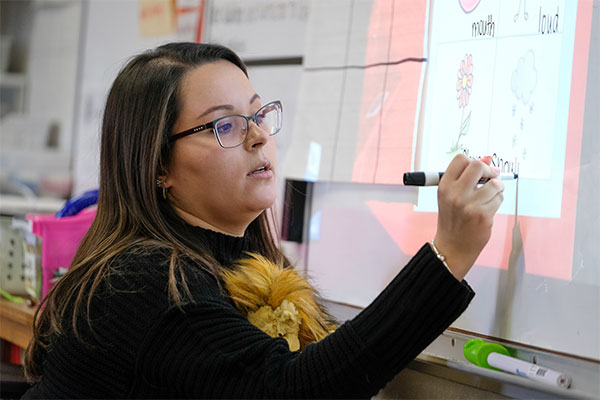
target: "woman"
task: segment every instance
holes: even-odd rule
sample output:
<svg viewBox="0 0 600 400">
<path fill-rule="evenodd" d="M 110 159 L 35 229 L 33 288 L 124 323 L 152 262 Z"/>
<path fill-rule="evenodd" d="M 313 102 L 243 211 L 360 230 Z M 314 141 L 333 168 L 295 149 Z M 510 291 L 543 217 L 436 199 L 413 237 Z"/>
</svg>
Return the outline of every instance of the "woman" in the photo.
<svg viewBox="0 0 600 400">
<path fill-rule="evenodd" d="M 313 334 L 297 352 L 292 340 L 263 332 L 237 297 L 230 295 L 248 282 L 230 279 L 249 257 L 260 265 L 289 264 L 273 240 L 267 214 L 275 199 L 276 147 L 272 137 L 281 127 L 281 105 L 277 102 L 264 103 L 249 82 L 244 64 L 233 52 L 221 46 L 191 43 L 172 43 L 134 57 L 118 75 L 108 96 L 102 128 L 100 194 L 96 219 L 84 239 L 70 269 L 49 294 L 35 324 L 35 336 L 27 352 L 26 373 L 35 384 L 25 398 L 74 397 L 213 397 L 241 398 L 258 397 L 371 397 L 461 314 L 474 294 L 463 278 L 490 237 L 493 216 L 502 201 L 502 183 L 494 178 L 480 188 L 476 184 L 481 177 L 495 177 L 499 171 L 461 156 L 452 161 L 439 186 L 439 214 L 435 245 L 426 244 L 369 307 L 331 333 L 327 316 L 320 309 L 312 319 L 303 314 Z M 295 301 L 300 308 L 303 297 Z"/>
</svg>

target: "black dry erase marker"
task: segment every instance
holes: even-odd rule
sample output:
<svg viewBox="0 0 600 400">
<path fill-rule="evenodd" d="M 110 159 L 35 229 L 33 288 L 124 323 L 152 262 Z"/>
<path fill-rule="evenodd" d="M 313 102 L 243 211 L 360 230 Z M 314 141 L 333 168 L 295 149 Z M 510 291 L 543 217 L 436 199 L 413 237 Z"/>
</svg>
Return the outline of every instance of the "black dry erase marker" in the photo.
<svg viewBox="0 0 600 400">
<path fill-rule="evenodd" d="M 403 177 L 404 185 L 411 186 L 437 186 L 444 173 L 445 172 L 406 172 Z M 518 178 L 518 174 L 514 173 L 502 173 L 493 179 L 508 180 L 513 180 Z M 483 184 L 489 181 L 492 178 L 481 178 L 478 183 Z"/>
</svg>

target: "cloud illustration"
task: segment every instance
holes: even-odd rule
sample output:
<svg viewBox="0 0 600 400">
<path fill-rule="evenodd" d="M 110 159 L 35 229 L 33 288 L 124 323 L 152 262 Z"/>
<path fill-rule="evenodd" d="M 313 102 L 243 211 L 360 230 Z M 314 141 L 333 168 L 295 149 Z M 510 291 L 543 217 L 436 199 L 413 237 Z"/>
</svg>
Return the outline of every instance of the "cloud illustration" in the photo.
<svg viewBox="0 0 600 400">
<path fill-rule="evenodd" d="M 533 50 L 529 50 L 524 56 L 519 59 L 516 69 L 512 71 L 511 84 L 511 88 L 517 99 L 522 101 L 524 104 L 528 104 L 535 89 L 537 81 L 537 72 L 535 66 L 535 59 Z"/>
</svg>

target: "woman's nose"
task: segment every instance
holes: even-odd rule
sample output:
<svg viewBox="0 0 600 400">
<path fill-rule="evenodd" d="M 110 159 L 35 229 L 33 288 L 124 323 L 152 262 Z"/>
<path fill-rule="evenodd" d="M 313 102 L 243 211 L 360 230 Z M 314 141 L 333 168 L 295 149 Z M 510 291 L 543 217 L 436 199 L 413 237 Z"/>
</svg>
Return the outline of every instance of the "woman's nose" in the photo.
<svg viewBox="0 0 600 400">
<path fill-rule="evenodd" d="M 260 127 L 253 121 L 249 121 L 248 126 L 248 131 L 246 139 L 244 143 L 245 148 L 248 150 L 259 148 L 266 144 L 270 137 L 266 131 Z"/>
</svg>

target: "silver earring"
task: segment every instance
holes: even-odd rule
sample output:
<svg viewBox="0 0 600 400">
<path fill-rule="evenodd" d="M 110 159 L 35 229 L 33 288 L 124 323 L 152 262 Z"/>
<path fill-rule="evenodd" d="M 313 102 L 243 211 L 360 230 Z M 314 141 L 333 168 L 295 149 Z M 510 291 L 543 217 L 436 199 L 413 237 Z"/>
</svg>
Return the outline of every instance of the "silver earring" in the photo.
<svg viewBox="0 0 600 400">
<path fill-rule="evenodd" d="M 160 188 L 162 188 L 162 196 L 164 200 L 167 200 L 168 188 L 167 189 L 164 185 L 164 183 L 161 179 L 157 179 L 156 181 L 156 185 Z"/>
</svg>

